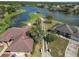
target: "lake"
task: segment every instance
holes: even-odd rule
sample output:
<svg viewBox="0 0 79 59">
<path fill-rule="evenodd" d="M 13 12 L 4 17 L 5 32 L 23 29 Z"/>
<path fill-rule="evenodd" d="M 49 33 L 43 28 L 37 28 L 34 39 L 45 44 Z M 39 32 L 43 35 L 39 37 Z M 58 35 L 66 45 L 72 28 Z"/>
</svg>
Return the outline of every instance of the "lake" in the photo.
<svg viewBox="0 0 79 59">
<path fill-rule="evenodd" d="M 21 21 L 26 21 L 30 18 L 29 13 L 32 13 L 39 12 L 45 16 L 47 16 L 49 14 L 49 10 L 47 9 L 35 7 L 29 6 L 25 6 L 22 8 L 26 10 L 26 12 L 20 14 L 13 17 L 12 18 L 11 26 L 18 26 L 23 22 Z M 53 15 L 56 20 L 61 21 L 68 24 L 72 25 L 79 26 L 79 15 L 77 15 L 65 14 L 61 12 L 55 11 L 54 13 L 52 10 L 52 17 Z"/>
<path fill-rule="evenodd" d="M 26 21 L 30 18 L 29 13 L 32 13 L 39 12 L 45 16 L 49 15 L 48 14 L 48 10 L 46 9 L 34 7 L 29 6 L 26 6 L 22 8 L 26 10 L 26 12 L 20 14 L 13 17 L 12 18 L 11 23 L 11 27 L 14 26 L 18 26 L 23 22 L 21 21 Z"/>
<path fill-rule="evenodd" d="M 52 14 L 55 18 L 56 20 L 61 21 L 68 24 L 72 25 L 79 26 L 79 15 L 77 15 L 65 14 L 62 12 L 52 12 Z"/>
</svg>

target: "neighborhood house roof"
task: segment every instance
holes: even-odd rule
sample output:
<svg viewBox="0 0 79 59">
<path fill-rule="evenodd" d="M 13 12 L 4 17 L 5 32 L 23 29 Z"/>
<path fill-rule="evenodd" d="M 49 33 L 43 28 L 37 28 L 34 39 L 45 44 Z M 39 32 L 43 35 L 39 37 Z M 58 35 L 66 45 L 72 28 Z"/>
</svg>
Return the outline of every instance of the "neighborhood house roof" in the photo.
<svg viewBox="0 0 79 59">
<path fill-rule="evenodd" d="M 63 33 L 67 33 L 71 35 L 71 39 L 78 41 L 79 41 L 79 32 L 78 27 L 74 26 L 72 26 L 65 24 L 57 24 L 51 29 L 49 30 L 54 31 L 59 31 Z"/>
<path fill-rule="evenodd" d="M 17 39 L 16 43 L 15 40 L 11 45 L 6 51 L 17 52 L 25 52 L 32 51 L 33 40 L 27 36 L 23 35 L 21 37 L 17 38 Z"/>
<path fill-rule="evenodd" d="M 54 29 L 59 31 L 62 32 L 72 34 L 77 32 L 77 29 L 73 26 L 72 26 L 65 24 L 59 24 L 53 27 L 56 27 Z M 53 29 L 54 28 L 50 29 L 53 30 Z"/>
<path fill-rule="evenodd" d="M 10 46 L 6 49 L 6 51 L 17 52 L 23 52 L 32 51 L 33 41 L 30 37 L 26 36 L 26 33 L 30 27 L 28 26 L 24 26 L 20 28 L 14 27 L 10 28 L 6 31 L 0 36 L 0 40 L 1 42 L 6 41 L 4 42 L 9 42 L 10 39 L 14 39 Z"/>
<path fill-rule="evenodd" d="M 5 31 L 5 32 L 0 35 L 0 39 L 1 43 L 3 41 L 9 41 L 10 39 L 14 39 L 18 37 L 22 34 L 26 32 L 27 32 L 29 27 L 27 26 L 25 27 L 20 28 L 14 27 L 10 28 Z"/>
</svg>

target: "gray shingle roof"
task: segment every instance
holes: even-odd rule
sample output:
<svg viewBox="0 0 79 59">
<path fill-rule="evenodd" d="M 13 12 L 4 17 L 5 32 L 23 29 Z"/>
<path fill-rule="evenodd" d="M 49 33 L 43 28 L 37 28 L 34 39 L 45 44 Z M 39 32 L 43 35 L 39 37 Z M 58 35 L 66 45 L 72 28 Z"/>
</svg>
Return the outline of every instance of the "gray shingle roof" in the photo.
<svg viewBox="0 0 79 59">
<path fill-rule="evenodd" d="M 53 27 L 52 29 L 52 31 L 54 27 L 56 28 L 54 29 L 57 30 L 61 32 L 72 34 L 73 31 L 73 33 L 78 31 L 77 30 L 74 26 L 72 26 L 65 24 L 59 24 L 55 26 Z"/>
</svg>

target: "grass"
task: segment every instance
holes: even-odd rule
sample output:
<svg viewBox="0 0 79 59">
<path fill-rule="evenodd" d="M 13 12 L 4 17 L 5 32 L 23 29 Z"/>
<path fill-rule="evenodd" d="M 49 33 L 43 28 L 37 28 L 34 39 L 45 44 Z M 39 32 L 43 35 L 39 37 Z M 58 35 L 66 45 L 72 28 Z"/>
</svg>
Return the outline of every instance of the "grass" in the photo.
<svg viewBox="0 0 79 59">
<path fill-rule="evenodd" d="M 64 24 L 62 22 L 58 21 L 57 21 L 53 18 L 51 19 L 46 20 L 52 22 L 50 23 L 44 23 L 44 24 L 46 28 L 46 30 L 50 29 L 52 27 L 56 24 Z"/>
<path fill-rule="evenodd" d="M 40 57 L 41 55 L 40 51 L 41 45 L 40 43 L 34 43 L 33 49 L 32 52 L 31 57 Z"/>
<path fill-rule="evenodd" d="M 0 46 L 0 53 L 2 51 L 4 47 L 2 46 Z"/>
<path fill-rule="evenodd" d="M 78 52 L 77 56 L 79 57 L 79 50 L 78 48 Z"/>
<path fill-rule="evenodd" d="M 51 52 L 50 52 L 53 57 L 63 57 L 65 53 L 65 50 L 68 44 L 68 40 L 60 38 L 61 37 L 56 37 L 56 38 L 53 42 L 49 42 L 48 46 L 51 50 Z"/>
<path fill-rule="evenodd" d="M 11 14 L 9 14 L 6 12 L 4 16 L 5 16 L 0 22 L 0 32 L 3 32 L 9 27 L 11 22 L 10 21 L 12 16 L 14 16 L 21 13 L 25 11 L 26 10 L 20 9 L 22 10 L 17 10 L 17 11 Z"/>
<path fill-rule="evenodd" d="M 41 14 L 35 13 L 31 13 L 29 14 L 30 18 L 31 19 L 27 19 L 29 20 L 23 22 L 23 24 L 28 24 L 29 23 L 33 24 L 39 17 L 40 15 L 41 17 Z"/>
</svg>

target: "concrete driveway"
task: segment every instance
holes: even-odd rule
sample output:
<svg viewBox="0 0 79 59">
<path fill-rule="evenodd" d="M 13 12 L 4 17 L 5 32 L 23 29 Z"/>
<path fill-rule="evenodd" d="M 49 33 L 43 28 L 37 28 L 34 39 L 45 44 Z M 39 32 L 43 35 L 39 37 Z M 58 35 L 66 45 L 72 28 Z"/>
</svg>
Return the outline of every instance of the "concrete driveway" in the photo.
<svg viewBox="0 0 79 59">
<path fill-rule="evenodd" d="M 77 57 L 78 50 L 79 46 L 79 43 L 75 41 L 71 40 L 69 40 L 69 43 L 66 49 L 65 53 L 65 57 Z"/>
</svg>

